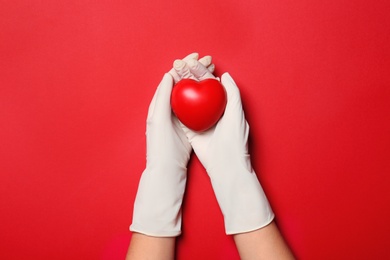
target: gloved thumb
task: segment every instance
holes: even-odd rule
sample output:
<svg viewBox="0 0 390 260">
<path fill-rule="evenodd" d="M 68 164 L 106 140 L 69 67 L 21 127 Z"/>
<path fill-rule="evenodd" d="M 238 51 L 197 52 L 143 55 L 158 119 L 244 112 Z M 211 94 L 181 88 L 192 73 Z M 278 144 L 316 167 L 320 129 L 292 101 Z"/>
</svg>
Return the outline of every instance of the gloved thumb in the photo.
<svg viewBox="0 0 390 260">
<path fill-rule="evenodd" d="M 167 118 L 171 115 L 171 111 L 170 100 L 173 84 L 173 79 L 171 75 L 167 73 L 164 76 L 157 89 L 151 103 L 150 104 L 148 112 L 148 120 L 151 120 L 152 117 L 158 117 L 166 119 Z"/>
<path fill-rule="evenodd" d="M 242 110 L 242 105 L 241 101 L 240 92 L 235 82 L 228 72 L 227 74 L 227 72 L 222 75 L 221 80 L 222 85 L 225 87 L 227 94 L 227 104 L 225 110 L 225 114 L 228 114 L 234 111 L 237 111 L 237 109 Z"/>
</svg>

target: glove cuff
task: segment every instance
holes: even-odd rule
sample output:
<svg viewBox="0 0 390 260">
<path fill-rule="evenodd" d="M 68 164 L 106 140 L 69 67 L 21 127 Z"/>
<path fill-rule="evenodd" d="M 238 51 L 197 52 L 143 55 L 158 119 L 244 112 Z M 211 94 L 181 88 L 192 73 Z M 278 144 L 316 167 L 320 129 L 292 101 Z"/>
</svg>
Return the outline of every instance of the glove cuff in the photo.
<svg viewBox="0 0 390 260">
<path fill-rule="evenodd" d="M 224 217 L 225 228 L 226 234 L 234 234 L 252 231 L 268 225 L 274 218 L 274 214 L 265 194 L 260 184 L 254 171 L 249 171 L 244 167 L 234 167 L 224 172 L 214 172 L 210 175 L 213 188 L 217 199 Z"/>
<path fill-rule="evenodd" d="M 134 205 L 133 217 L 133 221 L 130 227 L 131 231 L 137 232 L 152 236 L 163 237 L 169 237 L 181 235 L 181 207 L 186 181 L 186 168 L 177 167 L 174 169 L 155 169 L 147 168 L 142 174 Z"/>
</svg>

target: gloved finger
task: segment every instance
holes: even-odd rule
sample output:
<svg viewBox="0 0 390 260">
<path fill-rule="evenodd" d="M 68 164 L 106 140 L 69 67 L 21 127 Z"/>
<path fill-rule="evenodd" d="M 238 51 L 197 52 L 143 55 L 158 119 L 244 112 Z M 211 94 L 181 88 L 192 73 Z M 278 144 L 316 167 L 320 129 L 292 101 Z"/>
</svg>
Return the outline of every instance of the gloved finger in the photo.
<svg viewBox="0 0 390 260">
<path fill-rule="evenodd" d="M 179 80 L 180 82 L 181 78 L 177 73 L 173 67 L 169 72 L 169 75 L 170 73 L 174 80 L 175 85 Z M 212 64 L 207 67 L 207 68 L 211 74 L 212 73 L 215 71 L 215 66 L 216 65 Z M 218 80 L 219 80 L 219 78 L 215 78 Z"/>
<path fill-rule="evenodd" d="M 214 73 L 215 68 L 215 64 L 212 64 L 207 67 L 207 69 L 211 72 L 209 73 Z"/>
<path fill-rule="evenodd" d="M 188 55 L 184 58 L 182 59 L 186 62 L 192 59 L 194 60 L 198 60 L 199 56 L 199 54 L 197 53 L 193 53 Z"/>
<path fill-rule="evenodd" d="M 233 79 L 230 75 L 229 73 L 224 73 L 221 78 L 221 82 L 224 87 L 225 87 L 227 94 L 227 104 L 225 110 L 225 115 L 228 114 L 236 112 L 241 113 L 243 112 L 242 107 L 240 92 L 236 84 Z"/>
<path fill-rule="evenodd" d="M 177 73 L 173 67 L 169 72 L 173 78 L 175 83 L 176 83 L 181 80 L 181 78 Z M 192 59 L 197 60 L 198 60 L 199 56 L 199 54 L 197 53 L 192 53 L 188 55 L 182 59 L 187 62 L 188 61 Z"/>
<path fill-rule="evenodd" d="M 197 79 L 192 73 L 189 67 L 185 61 L 181 60 L 175 60 L 173 64 L 173 66 L 176 72 L 180 77 L 182 79 L 190 79 L 197 80 Z M 187 62 L 189 62 L 196 61 L 192 59 Z"/>
<path fill-rule="evenodd" d="M 200 63 L 205 67 L 212 73 L 213 73 L 215 69 L 215 65 L 213 64 L 212 63 L 212 57 L 208 55 L 206 56 L 205 56 L 200 59 L 199 60 Z"/>
<path fill-rule="evenodd" d="M 205 56 L 199 59 L 199 61 L 203 66 L 207 67 L 211 65 L 212 63 L 211 64 L 212 60 L 212 57 L 208 55 Z"/>
<path fill-rule="evenodd" d="M 171 114 L 170 98 L 173 85 L 173 79 L 171 75 L 167 73 L 166 73 L 163 78 L 158 87 L 149 106 L 147 119 L 148 121 L 153 120 L 151 119 L 155 117 L 159 117 L 166 121 L 170 116 Z"/>
<path fill-rule="evenodd" d="M 195 76 L 198 80 L 202 80 L 210 78 L 215 78 L 213 74 L 199 61 L 195 60 L 191 60 L 187 62 L 187 64 L 190 70 L 191 74 Z"/>
<path fill-rule="evenodd" d="M 234 134 L 235 138 L 231 140 L 236 143 L 236 147 L 240 147 L 242 153 L 246 153 L 247 149 L 247 143 L 249 132 L 249 126 L 247 121 L 246 121 L 244 112 L 242 107 L 242 103 L 239 90 L 236 84 L 232 78 L 229 73 L 224 73 L 221 78 L 221 82 L 225 88 L 227 93 L 227 103 L 223 117 L 220 120 L 217 124 L 218 130 L 223 132 L 228 131 L 233 136 Z"/>
</svg>

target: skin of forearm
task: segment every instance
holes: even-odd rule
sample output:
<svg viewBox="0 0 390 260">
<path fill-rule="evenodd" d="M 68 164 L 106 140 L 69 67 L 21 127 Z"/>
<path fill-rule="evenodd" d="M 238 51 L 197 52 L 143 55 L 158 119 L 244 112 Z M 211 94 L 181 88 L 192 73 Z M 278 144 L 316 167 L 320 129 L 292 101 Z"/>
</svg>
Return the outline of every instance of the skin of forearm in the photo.
<svg viewBox="0 0 390 260">
<path fill-rule="evenodd" d="M 126 260 L 173 260 L 175 253 L 175 237 L 153 237 L 138 233 L 133 233 L 128 251 L 126 256 Z"/>
<path fill-rule="evenodd" d="M 279 231 L 278 228 L 274 222 L 271 222 L 270 224 L 262 228 L 250 232 L 238 234 L 234 235 L 234 240 L 241 258 L 243 260 L 294 260 L 295 258 L 292 253 Z"/>
</svg>

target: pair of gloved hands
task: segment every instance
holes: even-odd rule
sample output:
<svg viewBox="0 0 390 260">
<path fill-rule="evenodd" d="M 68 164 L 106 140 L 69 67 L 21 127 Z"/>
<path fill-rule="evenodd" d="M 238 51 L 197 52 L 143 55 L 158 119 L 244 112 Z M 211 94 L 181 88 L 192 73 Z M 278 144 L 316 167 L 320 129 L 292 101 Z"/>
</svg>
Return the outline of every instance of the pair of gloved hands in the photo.
<svg viewBox="0 0 390 260">
<path fill-rule="evenodd" d="M 186 167 L 193 149 L 209 175 L 216 196 L 224 217 L 226 234 L 235 234 L 255 230 L 269 224 L 273 219 L 274 215 L 256 175 L 251 166 L 247 145 L 249 128 L 243 112 L 239 90 L 230 75 L 226 73 L 222 75 L 221 82 L 227 93 L 227 105 L 223 116 L 213 128 L 201 133 L 192 131 L 181 124 L 172 112 L 170 104 L 171 91 L 175 83 L 184 78 L 199 80 L 210 78 L 215 78 L 213 74 L 214 68 L 209 55 L 199 59 L 196 53 L 174 62 L 173 69 L 166 73 L 158 87 L 149 107 L 146 132 L 147 142 L 147 163 L 146 168 L 141 177 L 134 206 L 133 221 L 130 230 L 151 236 L 164 237 L 171 237 L 181 235 L 181 206 L 186 184 Z"/>
</svg>

